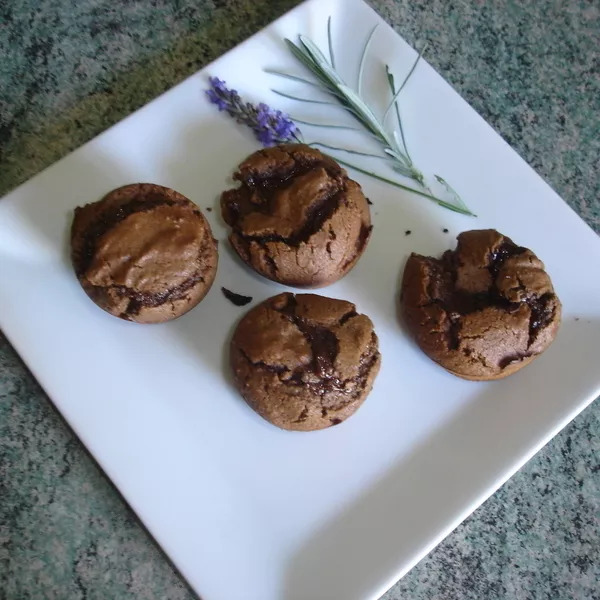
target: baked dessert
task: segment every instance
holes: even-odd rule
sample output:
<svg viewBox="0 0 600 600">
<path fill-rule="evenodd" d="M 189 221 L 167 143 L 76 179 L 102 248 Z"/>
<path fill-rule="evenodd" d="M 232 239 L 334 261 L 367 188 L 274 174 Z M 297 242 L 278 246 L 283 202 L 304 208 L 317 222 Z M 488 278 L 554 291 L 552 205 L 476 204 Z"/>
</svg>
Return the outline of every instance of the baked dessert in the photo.
<svg viewBox="0 0 600 600">
<path fill-rule="evenodd" d="M 239 323 L 231 340 L 230 359 L 236 385 L 241 394 L 252 408 L 269 422 L 283 429 L 307 431 L 321 429 L 339 424 L 353 414 L 369 394 L 380 365 L 377 337 L 369 317 L 356 313 L 356 308 L 352 303 L 311 294 L 283 293 L 268 299 L 250 310 Z"/>
<path fill-rule="evenodd" d="M 445 252 L 441 259 L 412 254 L 406 263 L 401 290 L 401 311 L 408 328 L 419 346 L 429 357 L 454 374 L 469 380 L 490 380 L 502 378 L 518 371 L 540 355 L 553 341 L 561 321 L 561 305 L 543 264 L 531 250 L 517 245 L 509 238 L 494 230 L 474 230 L 460 233 L 456 250 Z"/>
<path fill-rule="evenodd" d="M 237 189 L 225 191 L 220 199 L 223 219 L 232 229 L 229 239 L 233 247 L 242 260 L 260 274 L 274 281 L 295 287 L 320 287 L 330 284 L 344 276 L 355 264 L 365 249 L 372 229 L 368 204 L 359 184 L 348 178 L 347 173 L 334 160 L 315 149 L 303 144 L 285 144 L 257 151 L 240 164 L 234 178 L 242 183 Z"/>
<path fill-rule="evenodd" d="M 184 196 L 174 190 L 157 185 L 140 183 L 123 186 L 112 191 L 99 201 L 75 209 L 71 232 L 72 262 L 80 284 L 91 299 L 104 310 L 120 318 L 141 323 L 155 323 L 171 320 L 190 310 L 205 296 L 214 281 L 217 265 L 217 246 L 208 223 L 197 206 Z"/>
</svg>

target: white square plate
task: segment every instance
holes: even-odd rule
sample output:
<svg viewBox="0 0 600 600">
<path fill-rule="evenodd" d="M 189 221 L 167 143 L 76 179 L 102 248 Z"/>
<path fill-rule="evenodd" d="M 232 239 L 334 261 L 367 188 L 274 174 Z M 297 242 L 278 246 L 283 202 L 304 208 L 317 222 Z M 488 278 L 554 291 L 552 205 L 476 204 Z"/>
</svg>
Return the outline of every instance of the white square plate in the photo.
<svg viewBox="0 0 600 600">
<path fill-rule="evenodd" d="M 415 161 L 424 171 L 444 174 L 479 216 L 475 219 L 454 214 L 426 201 L 354 173 L 373 202 L 374 234 L 365 255 L 347 277 L 321 293 L 353 301 L 374 320 L 384 362 L 372 394 L 354 417 L 338 427 L 314 433 L 289 433 L 269 425 L 249 409 L 230 384 L 225 352 L 233 325 L 243 312 L 222 298 L 222 285 L 260 301 L 284 288 L 257 277 L 232 256 L 217 208 L 219 192 L 232 185 L 230 175 L 239 161 L 258 147 L 252 136 L 207 102 L 203 94 L 208 74 L 221 77 L 251 100 L 266 102 L 298 116 L 310 116 L 306 106 L 270 93 L 272 86 L 295 91 L 292 84 L 262 71 L 268 67 L 302 72 L 281 41 L 302 31 L 326 48 L 326 21 L 332 15 L 339 67 L 354 82 L 359 52 L 372 25 L 380 23 L 369 57 L 369 86 L 375 103 L 384 104 L 383 61 L 388 61 L 399 79 L 413 62 L 416 53 L 361 0 L 311 0 L 8 195 L 0 204 L 0 325 L 63 415 L 195 590 L 206 600 L 288 600 L 376 598 L 428 552 L 600 392 L 597 355 L 600 344 L 600 240 L 526 164 L 424 61 L 401 95 L 407 138 Z M 472 383 L 455 378 L 427 359 L 400 328 L 395 307 L 400 273 L 409 251 L 438 254 L 451 246 L 460 230 L 493 227 L 532 249 L 545 261 L 564 306 L 564 321 L 556 341 L 544 355 L 518 374 L 497 383 Z M 221 246 L 217 281 L 204 302 L 179 320 L 161 325 L 143 326 L 121 321 L 99 310 L 81 290 L 68 261 L 68 233 L 73 207 L 96 200 L 115 186 L 144 180 L 175 188 L 204 208 Z M 323 134 L 307 128 L 304 136 Z"/>
</svg>

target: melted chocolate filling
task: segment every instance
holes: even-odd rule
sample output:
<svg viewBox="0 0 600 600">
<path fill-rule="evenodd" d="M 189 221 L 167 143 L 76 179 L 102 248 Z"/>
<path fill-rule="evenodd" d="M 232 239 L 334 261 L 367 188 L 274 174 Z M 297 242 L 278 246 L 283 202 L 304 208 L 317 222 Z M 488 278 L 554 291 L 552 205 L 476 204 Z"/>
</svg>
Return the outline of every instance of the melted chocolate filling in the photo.
<svg viewBox="0 0 600 600">
<path fill-rule="evenodd" d="M 307 241 L 315 233 L 320 230 L 322 226 L 340 207 L 341 193 L 345 188 L 341 169 L 327 162 L 319 161 L 308 161 L 295 158 L 295 165 L 289 170 L 279 168 L 272 171 L 249 174 L 236 174 L 236 179 L 240 180 L 242 184 L 238 189 L 225 192 L 224 199 L 224 217 L 226 222 L 231 225 L 236 235 L 247 243 L 254 241 L 261 243 L 272 242 L 281 242 L 293 247 Z M 288 237 L 275 234 L 260 236 L 247 235 L 239 231 L 238 224 L 241 218 L 252 211 L 264 214 L 272 214 L 272 202 L 276 193 L 289 185 L 291 180 L 319 167 L 324 168 L 330 178 L 331 187 L 324 197 L 310 208 L 304 224 L 298 232 Z"/>
<path fill-rule="evenodd" d="M 314 374 L 323 379 L 327 379 L 331 378 L 334 371 L 334 365 L 339 349 L 339 344 L 336 335 L 325 327 L 311 324 L 296 315 L 295 311 L 297 303 L 295 296 L 288 295 L 288 304 L 280 311 L 287 316 L 302 333 L 307 340 L 311 348 L 313 359 L 310 367 Z M 302 373 L 296 374 L 301 377 Z"/>
<path fill-rule="evenodd" d="M 496 278 L 505 261 L 510 258 L 526 252 L 526 248 L 520 247 L 510 241 L 506 241 L 492 252 L 487 268 L 492 276 L 492 285 L 487 292 L 471 293 L 455 289 L 457 274 L 457 251 L 446 251 L 440 260 L 430 258 L 430 277 L 428 292 L 432 304 L 439 304 L 449 317 L 450 325 L 447 333 L 449 348 L 454 350 L 458 348 L 460 340 L 460 317 L 478 311 L 490 306 L 496 306 L 510 312 L 518 310 L 521 302 L 512 302 L 501 295 L 496 286 Z M 539 331 L 550 323 L 554 314 L 554 309 L 550 304 L 553 294 L 548 293 L 541 296 L 531 296 L 523 300 L 528 306 L 531 312 L 528 347 L 534 342 Z M 502 361 L 505 366 L 525 356 L 520 356 L 515 358 L 511 357 Z"/>
<path fill-rule="evenodd" d="M 115 285 L 110 287 L 117 290 L 120 296 L 126 297 L 130 299 L 126 310 L 121 317 L 125 318 L 129 315 L 137 315 L 143 307 L 152 308 L 163 304 L 168 301 L 174 301 L 183 298 L 187 292 L 203 279 L 199 274 L 188 279 L 179 285 L 159 293 L 154 294 L 141 292 L 128 287 Z"/>
<path fill-rule="evenodd" d="M 319 382 L 305 381 L 306 368 L 300 368 L 282 382 L 291 385 L 310 387 L 316 394 L 321 395 L 335 390 L 347 393 L 344 387 L 349 381 L 355 381 L 359 387 L 365 381 L 378 358 L 376 334 L 372 334 L 371 341 L 365 353 L 361 356 L 358 376 L 350 380 L 343 380 L 335 376 L 335 363 L 339 350 L 339 342 L 334 333 L 326 327 L 311 324 L 295 314 L 296 304 L 296 298 L 290 294 L 288 298 L 288 304 L 278 311 L 286 316 L 303 333 L 311 347 L 312 359 L 308 369 L 319 378 Z M 289 369 L 275 366 L 260 364 L 267 370 L 278 373 L 289 372 Z M 346 322 L 358 314 L 353 310 L 342 317 L 340 323 Z"/>
</svg>

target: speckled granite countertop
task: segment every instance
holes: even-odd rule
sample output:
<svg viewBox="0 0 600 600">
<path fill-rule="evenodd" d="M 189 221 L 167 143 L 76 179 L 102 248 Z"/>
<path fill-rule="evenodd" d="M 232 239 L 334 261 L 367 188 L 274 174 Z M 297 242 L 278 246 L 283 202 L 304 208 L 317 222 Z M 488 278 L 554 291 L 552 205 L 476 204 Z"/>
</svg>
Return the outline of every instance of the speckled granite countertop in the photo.
<svg viewBox="0 0 600 600">
<path fill-rule="evenodd" d="M 133 0 L 121 3 L 110 0 L 3 0 L 0 4 L 0 196 L 258 30 L 298 2 L 291 0 Z M 372 5 L 410 42 L 430 40 L 429 60 L 459 91 L 595 230 L 600 232 L 600 50 L 600 4 L 593 0 L 518 2 L 514 0 L 372 0 Z M 193 596 L 61 418 L 0 333 L 0 600 L 188 599 Z M 385 599 L 600 599 L 600 404 L 586 410 L 386 595 Z"/>
</svg>

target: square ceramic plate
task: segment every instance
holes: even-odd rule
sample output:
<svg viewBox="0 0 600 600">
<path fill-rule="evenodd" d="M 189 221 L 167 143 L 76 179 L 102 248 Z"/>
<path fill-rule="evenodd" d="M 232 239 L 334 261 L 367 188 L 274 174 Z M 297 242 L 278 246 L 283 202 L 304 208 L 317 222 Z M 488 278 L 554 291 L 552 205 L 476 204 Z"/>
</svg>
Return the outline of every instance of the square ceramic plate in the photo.
<svg viewBox="0 0 600 600">
<path fill-rule="evenodd" d="M 279 431 L 252 412 L 231 386 L 225 354 L 231 330 L 243 311 L 222 298 L 221 285 L 261 300 L 284 289 L 253 274 L 231 255 L 217 208 L 219 192 L 232 184 L 229 176 L 239 161 L 258 147 L 250 134 L 204 100 L 207 75 L 217 75 L 255 101 L 264 100 L 299 117 L 326 118 L 300 104 L 271 94 L 270 87 L 302 91 L 262 70 L 267 67 L 303 72 L 283 46 L 282 37 L 304 32 L 326 48 L 326 20 L 332 14 L 339 67 L 349 81 L 355 81 L 359 50 L 373 24 L 380 23 L 369 57 L 369 88 L 374 103 L 384 106 L 383 60 L 401 77 L 414 60 L 415 52 L 361 0 L 311 0 L 8 195 L 0 204 L 0 325 L 63 415 L 182 573 L 205 600 L 287 600 L 376 598 L 404 574 L 594 398 L 600 390 L 596 358 L 600 339 L 600 278 L 590 276 L 600 265 L 600 240 L 427 63 L 420 64 L 401 98 L 407 137 L 416 163 L 425 171 L 444 174 L 479 216 L 475 219 L 454 214 L 431 203 L 354 173 L 373 202 L 374 234 L 367 251 L 351 274 L 322 293 L 351 300 L 373 319 L 380 338 L 383 365 L 370 398 L 353 418 L 338 427 L 310 434 Z M 472 383 L 455 378 L 427 359 L 399 327 L 395 307 L 400 272 L 409 251 L 438 254 L 451 246 L 461 229 L 494 227 L 531 248 L 545 261 L 564 306 L 564 321 L 557 340 L 545 354 L 518 374 L 497 383 Z M 143 326 L 121 321 L 99 310 L 80 289 L 69 264 L 67 237 L 74 206 L 96 200 L 115 186 L 140 180 L 174 187 L 205 209 L 221 248 L 217 281 L 204 302 L 179 320 L 161 325 Z M 324 133 L 306 128 L 305 137 Z"/>
</svg>

